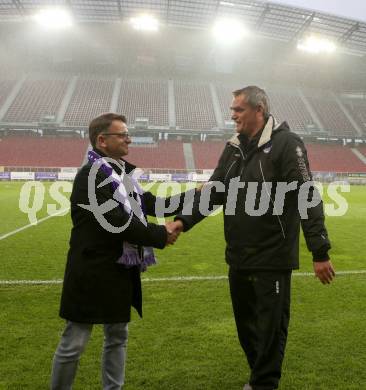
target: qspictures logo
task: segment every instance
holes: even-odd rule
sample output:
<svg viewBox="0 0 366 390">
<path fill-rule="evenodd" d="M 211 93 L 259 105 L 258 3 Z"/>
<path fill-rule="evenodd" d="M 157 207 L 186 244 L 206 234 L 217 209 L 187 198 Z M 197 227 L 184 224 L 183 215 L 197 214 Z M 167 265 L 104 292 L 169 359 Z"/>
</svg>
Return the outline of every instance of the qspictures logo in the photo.
<svg viewBox="0 0 366 390">
<path fill-rule="evenodd" d="M 21 188 L 19 196 L 19 208 L 21 212 L 27 214 L 30 224 L 35 225 L 38 223 L 38 219 L 37 215 L 46 205 L 46 211 L 49 216 L 63 216 L 68 213 L 70 206 L 69 194 L 72 192 L 72 183 L 63 181 L 59 181 L 52 183 L 48 189 L 41 181 L 26 181 Z M 47 198 L 51 198 L 52 202 L 45 204 L 45 199 L 48 190 L 48 195 Z"/>
<path fill-rule="evenodd" d="M 298 211 L 301 219 L 307 219 L 309 210 L 315 207 L 325 198 L 324 207 L 325 215 L 332 217 L 345 215 L 348 209 L 348 201 L 340 194 L 350 192 L 350 185 L 343 182 L 333 182 L 325 187 L 321 184 L 310 181 L 300 184 L 296 182 L 287 183 L 255 182 L 240 182 L 239 178 L 233 178 L 228 185 L 218 182 L 207 182 L 196 195 L 191 191 L 186 192 L 180 212 L 185 215 L 190 215 L 198 195 L 198 208 L 200 213 L 205 216 L 214 216 L 220 212 L 223 205 L 225 215 L 232 215 L 244 211 L 247 215 L 256 217 L 264 215 L 270 211 L 273 215 L 282 215 L 287 194 L 294 191 L 297 197 Z M 165 223 L 165 213 L 173 214 L 178 210 L 181 200 L 179 195 L 170 197 L 170 202 L 166 202 L 165 198 L 172 193 L 179 194 L 184 191 L 186 185 L 181 183 L 149 183 L 145 185 L 143 190 L 138 183 L 139 173 L 135 172 L 128 174 L 124 173 L 123 167 L 119 165 L 123 175 L 117 175 L 113 170 L 109 176 L 104 173 L 100 176 L 103 161 L 97 160 L 93 164 L 89 173 L 87 185 L 88 204 L 76 204 L 91 213 L 101 226 L 107 231 L 113 233 L 119 233 L 125 230 L 131 223 L 132 219 L 136 218 L 146 226 L 147 222 L 143 210 L 143 192 L 154 186 L 154 193 L 157 194 L 154 213 L 158 219 L 158 223 Z M 34 225 L 38 222 L 37 214 L 45 207 L 49 216 L 64 216 L 69 211 L 70 205 L 69 197 L 72 190 L 72 184 L 68 182 L 55 182 L 50 185 L 48 197 L 53 200 L 45 205 L 45 196 L 48 190 L 42 182 L 28 181 L 22 186 L 19 199 L 19 209 L 28 215 L 29 222 Z M 214 204 L 211 200 L 221 193 L 225 199 L 225 204 Z M 116 162 L 105 158 L 103 162 Z M 118 208 L 124 209 L 122 213 L 118 212 Z M 110 218 L 111 214 L 118 217 Z"/>
</svg>

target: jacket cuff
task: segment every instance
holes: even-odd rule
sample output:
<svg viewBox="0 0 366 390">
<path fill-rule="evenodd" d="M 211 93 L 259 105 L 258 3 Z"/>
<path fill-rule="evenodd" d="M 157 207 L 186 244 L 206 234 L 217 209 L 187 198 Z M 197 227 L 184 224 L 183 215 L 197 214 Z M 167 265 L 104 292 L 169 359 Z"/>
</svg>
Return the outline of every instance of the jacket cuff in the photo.
<svg viewBox="0 0 366 390">
<path fill-rule="evenodd" d="M 184 217 L 180 215 L 179 215 L 174 218 L 174 221 L 177 221 L 178 220 L 182 222 L 183 226 L 183 232 L 185 232 L 190 229 L 189 228 L 187 221 L 185 221 Z"/>
<path fill-rule="evenodd" d="M 330 258 L 327 251 L 315 251 L 317 252 L 312 252 L 313 258 L 313 262 L 324 262 L 329 260 Z"/>
<path fill-rule="evenodd" d="M 167 231 L 164 225 L 158 225 L 150 224 L 151 227 L 152 225 L 152 229 L 150 233 L 152 238 L 153 244 L 152 246 L 159 249 L 163 249 L 166 245 L 167 241 L 167 235 L 168 237 Z"/>
</svg>

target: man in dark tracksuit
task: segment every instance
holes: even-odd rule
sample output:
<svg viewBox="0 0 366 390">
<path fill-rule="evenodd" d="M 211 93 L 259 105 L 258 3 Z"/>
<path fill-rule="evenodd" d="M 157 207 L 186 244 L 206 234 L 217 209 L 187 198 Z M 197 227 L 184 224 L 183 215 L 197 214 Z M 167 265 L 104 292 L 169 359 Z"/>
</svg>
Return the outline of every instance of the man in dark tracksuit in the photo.
<svg viewBox="0 0 366 390">
<path fill-rule="evenodd" d="M 267 390 L 277 388 L 281 375 L 281 369 L 286 343 L 290 312 L 290 287 L 292 270 L 299 268 L 299 240 L 300 220 L 309 250 L 313 253 L 314 271 L 322 283 L 330 283 L 335 273 L 328 256 L 330 245 L 324 223 L 323 207 L 321 201 L 314 207 L 307 207 L 305 218 L 303 211 L 317 193 L 312 184 L 306 150 L 301 139 L 290 131 L 286 122 L 276 126 L 274 119 L 269 113 L 269 105 L 266 93 L 258 87 L 251 86 L 234 92 L 232 107 L 232 118 L 236 123 L 237 134 L 227 143 L 210 181 L 216 183 L 209 195 L 211 209 L 215 205 L 223 205 L 226 246 L 226 260 L 229 265 L 229 280 L 232 303 L 239 339 L 248 361 L 251 371 L 249 383 L 243 389 Z M 206 186 L 196 194 L 192 209 L 176 216 L 176 231 L 187 231 L 204 218 L 201 210 Z M 281 188 L 287 185 L 291 189 L 281 198 Z M 308 188 L 303 196 L 302 185 Z M 268 207 L 260 209 L 263 204 Z"/>
</svg>

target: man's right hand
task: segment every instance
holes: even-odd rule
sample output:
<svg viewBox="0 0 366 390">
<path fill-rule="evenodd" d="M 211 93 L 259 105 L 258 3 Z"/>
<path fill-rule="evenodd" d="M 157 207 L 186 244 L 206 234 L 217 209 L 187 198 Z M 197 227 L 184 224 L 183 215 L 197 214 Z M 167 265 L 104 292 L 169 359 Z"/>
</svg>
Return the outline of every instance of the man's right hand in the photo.
<svg viewBox="0 0 366 390">
<path fill-rule="evenodd" d="M 335 276 L 335 271 L 332 264 L 330 260 L 322 262 L 320 262 L 314 261 L 313 266 L 315 274 L 316 277 L 324 284 L 330 284 L 333 279 Z"/>
<path fill-rule="evenodd" d="M 179 235 L 183 230 L 183 223 L 180 221 L 179 220 L 175 221 L 167 222 L 165 226 L 168 234 L 167 239 L 167 245 L 171 245 L 174 244 L 177 239 Z"/>
</svg>

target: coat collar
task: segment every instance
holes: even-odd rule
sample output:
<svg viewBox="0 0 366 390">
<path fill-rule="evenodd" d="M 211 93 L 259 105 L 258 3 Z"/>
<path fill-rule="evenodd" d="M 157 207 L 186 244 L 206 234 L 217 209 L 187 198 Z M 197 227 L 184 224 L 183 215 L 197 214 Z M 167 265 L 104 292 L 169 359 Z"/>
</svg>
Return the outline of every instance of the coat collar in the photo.
<svg viewBox="0 0 366 390">
<path fill-rule="evenodd" d="M 275 130 L 280 126 L 272 115 L 270 115 L 268 120 L 263 130 L 260 138 L 258 142 L 258 146 L 257 147 L 259 148 L 265 144 L 270 141 L 272 134 L 273 130 Z M 228 142 L 229 143 L 239 147 L 240 144 L 239 135 L 235 134 Z"/>
</svg>

